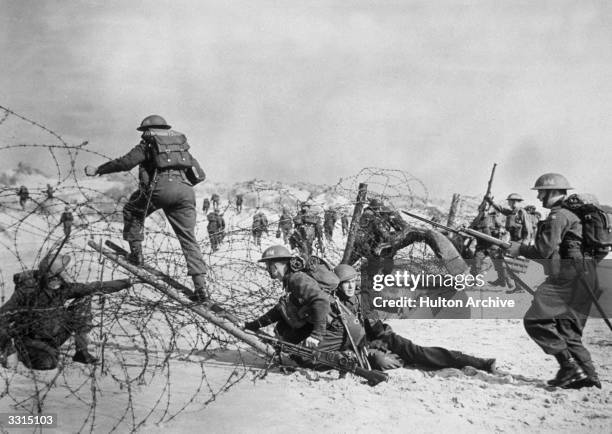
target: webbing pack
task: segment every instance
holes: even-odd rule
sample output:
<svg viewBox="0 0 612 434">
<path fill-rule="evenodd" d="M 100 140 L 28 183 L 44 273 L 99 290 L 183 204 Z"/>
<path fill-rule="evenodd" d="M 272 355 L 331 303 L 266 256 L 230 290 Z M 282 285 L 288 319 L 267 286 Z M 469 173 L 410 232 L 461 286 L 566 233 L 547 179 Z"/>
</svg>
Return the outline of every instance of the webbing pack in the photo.
<svg viewBox="0 0 612 434">
<path fill-rule="evenodd" d="M 600 205 L 592 198 L 587 195 L 571 194 L 564 202 L 563 206 L 578 216 L 582 224 L 583 249 L 585 252 L 598 253 L 609 250 L 612 245 L 612 208 L 604 205 Z"/>
<path fill-rule="evenodd" d="M 195 185 L 205 180 L 205 174 L 198 162 L 189 151 L 190 148 L 186 138 L 182 133 L 173 130 L 153 129 L 149 129 L 143 133 L 143 137 L 150 147 L 152 160 L 156 169 L 161 171 L 170 169 L 185 170 L 186 177 L 191 184 Z"/>
</svg>

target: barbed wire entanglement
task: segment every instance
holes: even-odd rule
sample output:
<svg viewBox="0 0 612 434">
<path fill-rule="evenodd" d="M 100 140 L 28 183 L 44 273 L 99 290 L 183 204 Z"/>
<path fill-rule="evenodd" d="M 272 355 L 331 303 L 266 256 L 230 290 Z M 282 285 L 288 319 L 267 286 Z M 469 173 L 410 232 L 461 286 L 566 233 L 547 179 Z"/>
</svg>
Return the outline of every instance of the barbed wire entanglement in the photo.
<svg viewBox="0 0 612 434">
<path fill-rule="evenodd" d="M 186 409 L 203 408 L 240 381 L 264 376 L 269 362 L 253 357 L 251 350 L 224 331 L 147 285 L 136 283 L 130 288 L 116 293 L 85 298 L 79 302 L 92 307 L 88 327 L 91 351 L 100 359 L 99 364 L 85 365 L 72 362 L 75 345 L 70 338 L 61 348 L 58 368 L 46 371 L 27 369 L 22 363 L 0 371 L 0 408 L 17 411 L 56 413 L 70 420 L 69 431 L 134 431 L 146 425 L 167 422 Z M 92 155 L 105 162 L 112 157 L 96 152 L 87 141 L 74 145 L 46 126 L 0 105 L 0 159 L 19 162 L 0 174 L 0 288 L 5 302 L 13 293 L 12 275 L 37 268 L 42 258 L 65 239 L 59 217 L 66 207 L 75 214 L 72 230 L 61 252 L 73 258 L 66 271 L 69 277 L 78 283 L 129 277 L 119 267 L 90 248 L 87 241 L 103 242 L 108 239 L 121 244 L 123 205 L 138 183 L 132 174 L 118 174 L 87 179 L 83 173 L 84 161 Z M 274 305 L 282 292 L 280 286 L 271 282 L 263 267 L 256 263 L 265 247 L 284 242 L 276 231 L 283 208 L 294 215 L 302 202 L 310 200 L 318 211 L 332 210 L 351 218 L 358 184 L 366 181 L 370 192 L 396 208 L 425 207 L 429 195 L 423 183 L 405 172 L 368 168 L 334 186 L 292 185 L 256 180 L 226 186 L 207 183 L 196 188 L 198 205 L 213 192 L 221 195 L 220 213 L 227 223 L 219 249 L 212 250 L 205 215 L 199 210 L 196 234 L 210 269 L 208 276 L 209 292 L 215 301 L 241 321 L 253 319 Z M 147 219 L 144 244 L 146 263 L 190 287 L 182 251 L 163 213 L 155 213 Z M 327 239 L 325 256 L 335 265 L 341 260 L 345 240 L 337 220 L 334 235 Z M 257 209 L 268 217 L 269 229 L 258 245 L 252 235 L 252 218 Z M 33 154 L 47 154 L 45 167 L 38 167 L 30 161 Z M 423 260 L 431 255 L 412 245 L 409 256 Z M 243 209 L 240 213 L 234 203 L 237 193 L 244 197 Z M 22 184 L 28 188 L 28 197 L 20 202 L 18 191 Z"/>
</svg>

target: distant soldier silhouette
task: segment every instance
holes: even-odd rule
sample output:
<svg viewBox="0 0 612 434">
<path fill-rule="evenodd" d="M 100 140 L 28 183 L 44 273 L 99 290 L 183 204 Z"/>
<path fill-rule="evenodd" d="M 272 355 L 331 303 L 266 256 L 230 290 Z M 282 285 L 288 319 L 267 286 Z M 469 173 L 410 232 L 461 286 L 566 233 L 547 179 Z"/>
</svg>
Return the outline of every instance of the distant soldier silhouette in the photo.
<svg viewBox="0 0 612 434">
<path fill-rule="evenodd" d="M 214 210 L 207 215 L 208 224 L 207 229 L 211 245 L 211 248 L 213 252 L 217 251 L 223 240 L 225 233 L 225 222 L 223 218 L 217 210 Z"/>
<path fill-rule="evenodd" d="M 19 203 L 23 210 L 25 207 L 27 201 L 30 197 L 28 188 L 23 185 L 18 189 L 17 194 L 19 198 Z"/>
<path fill-rule="evenodd" d="M 289 239 L 291 232 L 293 228 L 293 220 L 291 215 L 286 207 L 282 207 L 282 213 L 279 220 L 278 227 L 276 235 L 276 238 L 280 238 L 282 234 L 284 244 L 289 244 Z"/>
<path fill-rule="evenodd" d="M 73 223 L 74 219 L 70 206 L 66 206 L 64 211 L 61 215 L 60 222 L 63 226 L 63 230 L 66 237 L 67 237 L 71 234 L 71 230 Z"/>
<path fill-rule="evenodd" d="M 338 218 L 336 211 L 330 207 L 324 213 L 324 222 L 323 226 L 325 235 L 328 242 L 332 240 L 333 235 L 333 231 Z"/>
<path fill-rule="evenodd" d="M 320 250 L 324 253 L 323 234 L 323 230 L 320 218 L 315 211 L 311 209 L 311 204 L 307 202 L 303 202 L 299 213 L 293 218 L 294 226 L 294 231 L 290 238 L 290 244 L 291 248 L 296 248 L 300 250 L 303 255 L 310 256 L 314 253 L 314 242 L 317 241 Z"/>
<path fill-rule="evenodd" d="M 211 197 L 211 203 L 212 201 L 213 208 L 215 211 L 219 211 L 219 206 L 220 198 L 218 194 L 216 193 L 214 193 Z"/>
<path fill-rule="evenodd" d="M 53 199 L 54 197 L 54 191 L 53 187 L 49 184 L 47 184 L 46 195 L 47 195 L 47 199 Z"/>
<path fill-rule="evenodd" d="M 264 233 L 268 234 L 268 221 L 266 215 L 258 208 L 253 218 L 252 227 L 252 233 L 254 241 L 257 246 L 261 246 L 261 238 Z"/>
<path fill-rule="evenodd" d="M 203 201 L 203 203 L 202 210 L 205 215 L 207 215 L 210 208 L 210 201 L 208 198 L 204 198 Z"/>
<path fill-rule="evenodd" d="M 240 214 L 242 210 L 243 200 L 243 195 L 241 194 L 237 194 L 236 197 L 236 205 L 237 213 Z"/>
<path fill-rule="evenodd" d="M 350 224 L 348 216 L 344 211 L 341 216 L 341 222 L 342 232 L 343 236 L 346 236 L 348 233 Z"/>
</svg>

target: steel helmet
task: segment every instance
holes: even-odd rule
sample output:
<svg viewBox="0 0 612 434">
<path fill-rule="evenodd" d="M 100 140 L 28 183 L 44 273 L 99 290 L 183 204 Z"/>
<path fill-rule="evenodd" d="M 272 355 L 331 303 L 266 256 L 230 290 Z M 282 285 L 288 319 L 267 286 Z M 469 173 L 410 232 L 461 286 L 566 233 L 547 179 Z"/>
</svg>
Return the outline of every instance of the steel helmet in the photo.
<svg viewBox="0 0 612 434">
<path fill-rule="evenodd" d="M 275 245 L 270 247 L 269 247 L 263 252 L 262 257 L 258 262 L 265 262 L 274 260 L 291 259 L 293 255 L 285 246 L 279 245 Z"/>
<path fill-rule="evenodd" d="M 167 124 L 166 120 L 162 117 L 158 115 L 150 115 L 143 119 L 140 126 L 136 129 L 139 131 L 145 131 L 150 128 L 170 129 L 172 127 Z"/>
<path fill-rule="evenodd" d="M 357 277 L 358 275 L 357 271 L 350 265 L 346 264 L 340 264 L 334 268 L 334 273 L 337 275 L 341 282 L 347 281 Z"/>
<path fill-rule="evenodd" d="M 534 186 L 531 190 L 569 190 L 574 188 L 570 186 L 568 181 L 563 175 L 555 173 L 548 173 L 539 177 L 536 181 Z"/>
<path fill-rule="evenodd" d="M 506 200 L 511 201 L 509 200 L 519 201 L 523 201 L 523 199 L 519 194 L 515 193 L 510 193 L 512 194 L 509 194 Z"/>
</svg>

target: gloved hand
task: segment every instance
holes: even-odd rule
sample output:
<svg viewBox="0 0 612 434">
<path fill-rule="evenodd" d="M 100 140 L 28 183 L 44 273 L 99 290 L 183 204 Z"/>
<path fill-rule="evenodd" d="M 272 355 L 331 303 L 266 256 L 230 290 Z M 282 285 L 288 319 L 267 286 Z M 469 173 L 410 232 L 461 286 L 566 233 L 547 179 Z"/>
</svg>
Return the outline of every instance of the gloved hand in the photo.
<svg viewBox="0 0 612 434">
<path fill-rule="evenodd" d="M 513 257 L 517 257 L 520 255 L 520 251 L 521 243 L 516 241 L 511 241 L 511 246 L 507 249 L 505 251 L 506 254 Z"/>
<path fill-rule="evenodd" d="M 315 348 L 319 345 L 320 341 L 320 340 L 314 337 L 310 336 L 308 336 L 304 341 L 304 345 L 308 348 Z"/>
<path fill-rule="evenodd" d="M 97 167 L 89 165 L 88 164 L 85 168 L 85 174 L 88 176 L 96 176 L 97 174 Z"/>
<path fill-rule="evenodd" d="M 253 321 L 244 323 L 244 329 L 249 330 L 254 332 L 259 330 L 260 328 L 259 321 L 255 320 Z"/>
<path fill-rule="evenodd" d="M 378 350 L 369 349 L 368 352 L 368 357 L 373 367 L 377 367 L 381 370 L 387 370 L 400 368 L 404 366 L 404 362 L 397 354 L 393 353 L 388 353 Z"/>
</svg>

